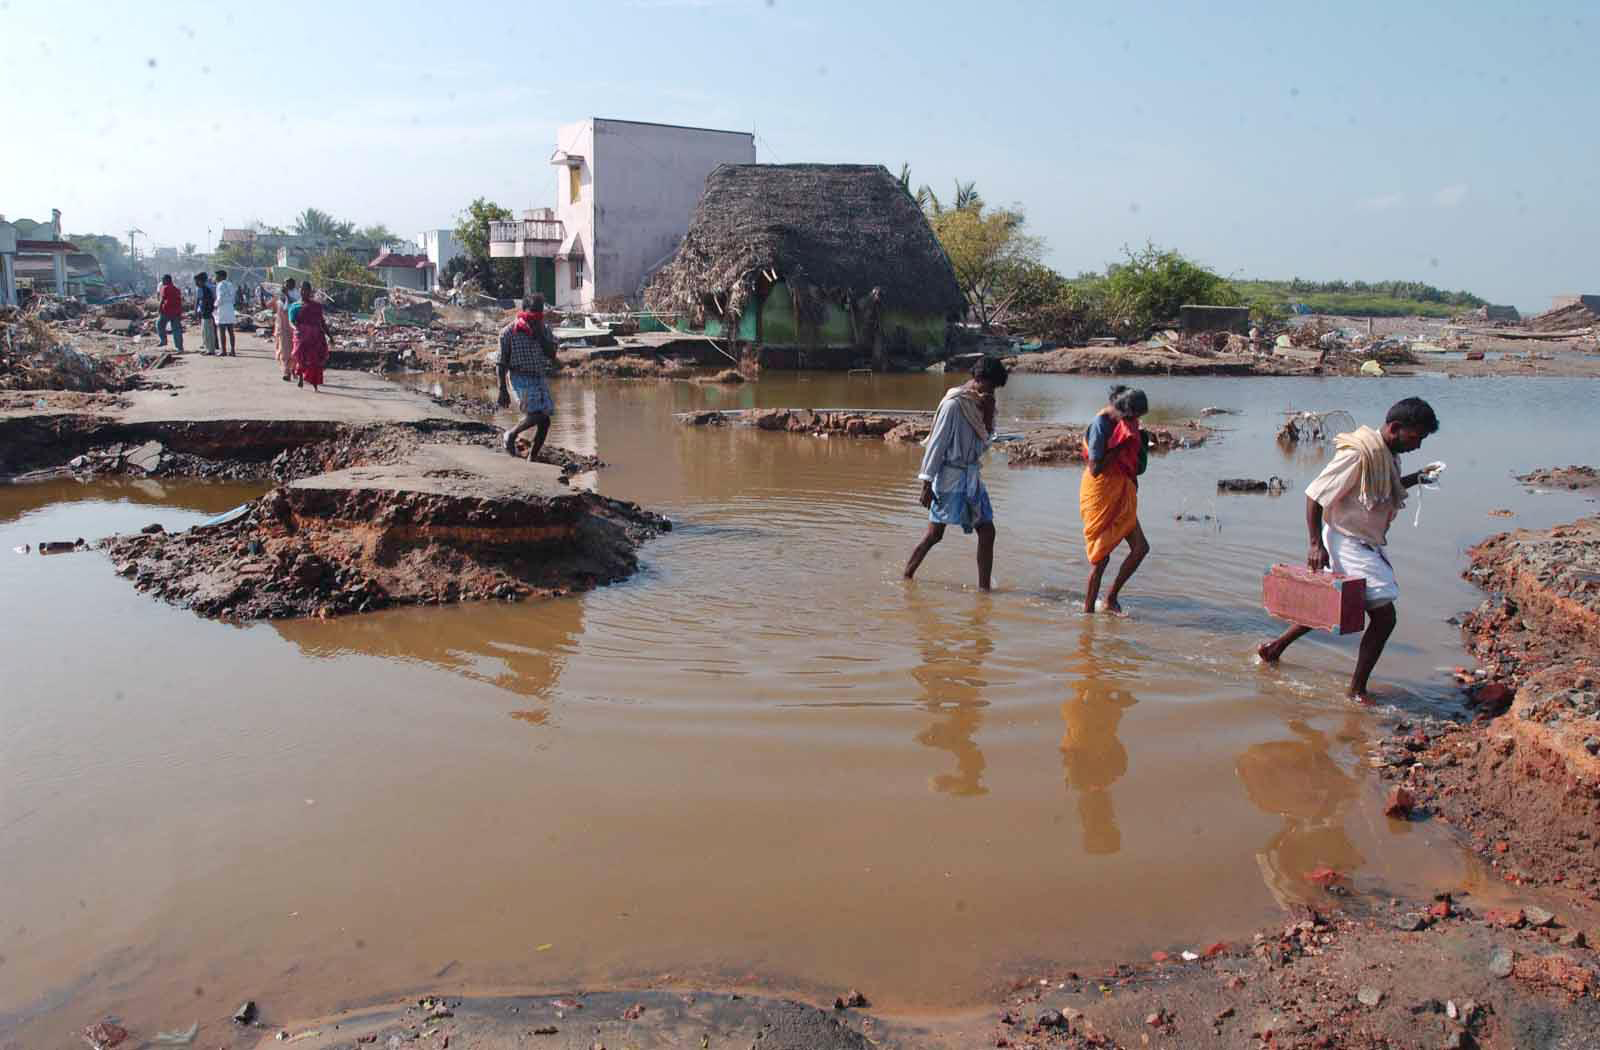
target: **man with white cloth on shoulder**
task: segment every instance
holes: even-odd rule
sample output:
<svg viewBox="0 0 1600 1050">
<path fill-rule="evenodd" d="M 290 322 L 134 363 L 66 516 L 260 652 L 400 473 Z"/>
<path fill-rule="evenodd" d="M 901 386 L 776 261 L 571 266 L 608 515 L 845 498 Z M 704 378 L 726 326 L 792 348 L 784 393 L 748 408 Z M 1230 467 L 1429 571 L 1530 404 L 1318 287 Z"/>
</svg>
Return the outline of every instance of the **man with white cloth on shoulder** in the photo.
<svg viewBox="0 0 1600 1050">
<path fill-rule="evenodd" d="M 981 459 L 992 441 L 995 418 L 995 390 L 1005 384 L 1009 374 L 999 358 L 982 357 L 973 365 L 971 381 L 947 391 L 939 406 L 929 435 L 925 442 L 926 452 L 918 475 L 922 483 L 920 504 L 929 510 L 929 527 L 906 564 L 903 578 L 911 580 L 929 550 L 942 540 L 947 525 L 960 525 L 965 533 L 978 534 L 977 562 L 979 590 L 990 590 L 995 536 L 992 505 L 980 473 Z"/>
<path fill-rule="evenodd" d="M 1431 405 L 1419 398 L 1407 398 L 1391 406 L 1381 430 L 1365 426 L 1335 438 L 1336 456 L 1307 488 L 1306 520 L 1309 537 L 1308 566 L 1317 572 L 1329 568 L 1336 573 L 1365 578 L 1368 626 L 1362 638 L 1349 690 L 1351 699 L 1370 704 L 1369 677 L 1397 623 L 1395 604 L 1399 594 L 1397 578 L 1386 551 L 1388 529 L 1406 500 L 1406 489 L 1433 480 L 1445 465 L 1436 462 L 1411 475 L 1401 475 L 1399 454 L 1416 450 L 1440 426 Z M 1312 629 L 1296 624 L 1275 640 L 1262 644 L 1257 651 L 1263 662 L 1276 662 L 1288 646 Z"/>
</svg>

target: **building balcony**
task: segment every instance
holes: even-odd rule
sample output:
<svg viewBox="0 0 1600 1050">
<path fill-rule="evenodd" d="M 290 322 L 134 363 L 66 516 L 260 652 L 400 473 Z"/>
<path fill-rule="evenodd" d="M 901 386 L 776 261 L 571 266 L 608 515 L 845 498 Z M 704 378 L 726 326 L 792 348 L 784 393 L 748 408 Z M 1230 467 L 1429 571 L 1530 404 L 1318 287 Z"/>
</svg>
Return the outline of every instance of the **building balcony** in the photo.
<svg viewBox="0 0 1600 1050">
<path fill-rule="evenodd" d="M 564 223 L 553 218 L 489 221 L 489 247 L 491 258 L 555 258 L 565 238 Z"/>
</svg>

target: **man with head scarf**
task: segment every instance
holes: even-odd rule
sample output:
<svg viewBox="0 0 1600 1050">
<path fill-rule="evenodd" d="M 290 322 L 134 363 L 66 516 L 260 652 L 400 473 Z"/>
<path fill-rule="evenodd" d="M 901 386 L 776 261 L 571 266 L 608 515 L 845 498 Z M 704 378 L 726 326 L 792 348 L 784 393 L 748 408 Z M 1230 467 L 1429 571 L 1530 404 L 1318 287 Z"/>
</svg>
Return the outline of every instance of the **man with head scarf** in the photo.
<svg viewBox="0 0 1600 1050">
<path fill-rule="evenodd" d="M 554 405 L 546 378 L 549 367 L 556 361 L 556 343 L 544 321 L 544 303 L 542 295 L 535 295 L 526 301 L 513 323 L 500 332 L 497 372 L 499 380 L 499 408 L 509 407 L 513 391 L 524 416 L 518 425 L 503 434 L 502 443 L 508 454 L 517 455 L 517 438 L 524 430 L 533 429 L 534 434 L 527 458 L 531 462 L 536 460 L 548 434 Z"/>
</svg>

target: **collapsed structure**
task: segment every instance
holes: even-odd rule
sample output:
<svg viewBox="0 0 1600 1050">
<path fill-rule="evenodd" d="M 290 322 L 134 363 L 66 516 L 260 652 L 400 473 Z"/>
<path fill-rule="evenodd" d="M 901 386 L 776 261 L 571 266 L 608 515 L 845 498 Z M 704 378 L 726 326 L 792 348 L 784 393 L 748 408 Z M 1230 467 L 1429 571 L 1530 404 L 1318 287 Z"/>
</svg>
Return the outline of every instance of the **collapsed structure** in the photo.
<svg viewBox="0 0 1600 1050">
<path fill-rule="evenodd" d="M 924 361 L 945 346 L 949 323 L 960 318 L 965 303 L 952 266 L 917 203 L 882 165 L 738 165 L 719 166 L 706 180 L 705 191 L 679 251 L 645 288 L 645 304 L 657 313 L 715 337 L 758 345 L 758 363 L 765 367 L 848 367 L 864 356 L 882 368 L 892 355 Z"/>
</svg>

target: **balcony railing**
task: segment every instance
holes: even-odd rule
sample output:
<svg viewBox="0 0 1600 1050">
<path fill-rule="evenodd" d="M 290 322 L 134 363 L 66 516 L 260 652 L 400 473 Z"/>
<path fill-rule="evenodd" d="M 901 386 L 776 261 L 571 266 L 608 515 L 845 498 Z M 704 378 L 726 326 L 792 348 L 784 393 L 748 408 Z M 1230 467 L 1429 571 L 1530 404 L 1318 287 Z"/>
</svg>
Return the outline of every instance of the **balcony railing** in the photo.
<svg viewBox="0 0 1600 1050">
<path fill-rule="evenodd" d="M 564 238 L 564 224 L 558 220 L 549 221 L 537 220 L 497 220 L 489 222 L 489 238 L 491 242 L 553 241 L 559 244 Z"/>
</svg>

